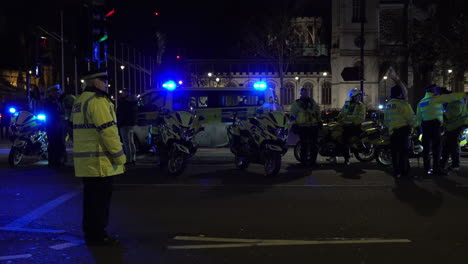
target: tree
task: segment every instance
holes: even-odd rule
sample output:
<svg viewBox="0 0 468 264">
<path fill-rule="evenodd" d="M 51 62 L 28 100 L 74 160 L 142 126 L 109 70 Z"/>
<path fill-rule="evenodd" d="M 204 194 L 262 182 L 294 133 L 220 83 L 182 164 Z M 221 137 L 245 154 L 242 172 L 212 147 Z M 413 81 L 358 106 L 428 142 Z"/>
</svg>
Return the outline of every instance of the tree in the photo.
<svg viewBox="0 0 468 264">
<path fill-rule="evenodd" d="M 265 59 L 270 62 L 273 68 L 277 73 L 280 80 L 280 89 L 283 88 L 284 80 L 284 75 L 288 70 L 289 67 L 302 53 L 296 27 L 292 22 L 294 17 L 295 11 L 300 6 L 292 6 L 287 1 L 277 4 L 271 3 L 270 9 L 264 13 L 253 18 L 249 23 L 249 28 L 245 34 L 245 39 L 248 55 Z"/>
</svg>

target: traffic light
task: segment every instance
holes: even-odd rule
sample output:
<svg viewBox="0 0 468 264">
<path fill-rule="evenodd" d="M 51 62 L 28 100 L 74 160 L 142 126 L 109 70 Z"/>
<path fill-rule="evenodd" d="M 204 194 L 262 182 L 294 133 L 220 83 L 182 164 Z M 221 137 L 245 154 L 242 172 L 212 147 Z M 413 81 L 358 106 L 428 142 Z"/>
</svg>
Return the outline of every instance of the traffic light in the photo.
<svg viewBox="0 0 468 264">
<path fill-rule="evenodd" d="M 110 17 L 115 13 L 115 9 L 108 10 L 102 3 L 97 3 L 95 2 L 91 9 L 91 27 L 92 43 L 91 60 L 95 66 L 99 69 L 102 67 L 100 66 L 106 63 L 107 57 L 107 44 L 106 40 L 109 38 L 108 33 L 108 25 L 107 23 Z"/>
</svg>

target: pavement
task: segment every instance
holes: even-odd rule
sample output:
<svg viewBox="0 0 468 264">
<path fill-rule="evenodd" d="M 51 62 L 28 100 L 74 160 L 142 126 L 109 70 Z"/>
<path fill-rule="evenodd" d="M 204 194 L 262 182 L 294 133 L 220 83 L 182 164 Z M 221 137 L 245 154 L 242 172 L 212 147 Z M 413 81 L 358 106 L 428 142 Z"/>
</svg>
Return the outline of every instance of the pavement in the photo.
<svg viewBox="0 0 468 264">
<path fill-rule="evenodd" d="M 389 172 L 374 162 L 364 163 L 352 160 L 352 165 L 328 164 L 323 157 L 319 157 L 320 167 L 311 170 L 298 166 L 290 151 L 283 158 L 283 166 L 278 177 L 265 178 L 262 165 L 254 164 L 244 171 L 237 170 L 228 149 L 200 149 L 190 162 L 184 174 L 175 179 L 155 165 L 155 158 L 149 154 L 139 155 L 137 166 L 128 168 L 126 174 L 117 178 L 112 203 L 109 232 L 120 236 L 123 246 L 114 248 L 84 246 L 81 230 L 81 181 L 73 176 L 72 162 L 60 170 L 48 169 L 47 162 L 28 157 L 19 168 L 11 169 L 7 165 L 8 144 L 0 143 L 0 263 L 287 263 L 468 263 L 468 214 L 466 207 L 468 196 L 468 157 L 462 158 L 462 170 L 440 180 L 427 178 L 397 186 Z M 410 160 L 414 174 L 423 174 L 416 160 Z"/>
</svg>

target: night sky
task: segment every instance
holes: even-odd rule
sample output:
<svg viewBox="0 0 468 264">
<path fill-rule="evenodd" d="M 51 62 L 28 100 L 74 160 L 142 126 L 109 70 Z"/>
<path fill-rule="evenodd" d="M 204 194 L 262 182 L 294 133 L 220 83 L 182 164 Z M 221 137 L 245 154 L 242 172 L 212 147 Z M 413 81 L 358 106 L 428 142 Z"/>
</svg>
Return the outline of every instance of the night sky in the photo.
<svg viewBox="0 0 468 264">
<path fill-rule="evenodd" d="M 304 7 L 296 15 L 301 16 L 322 15 L 329 20 L 331 6 L 329 1 L 317 0 L 299 0 L 295 1 L 277 0 L 257 0 L 215 1 L 211 0 L 203 1 L 189 1 L 173 0 L 169 1 L 109 0 L 107 6 L 116 8 L 116 12 L 111 21 L 111 36 L 118 41 L 145 51 L 155 49 L 152 42 L 156 29 L 167 34 L 167 54 L 171 55 L 182 51 L 186 58 L 227 58 L 236 56 L 239 48 L 238 44 L 242 38 L 242 32 L 248 28 L 252 17 L 273 12 L 281 5 L 299 5 Z M 20 41 L 17 36 L 19 31 L 31 32 L 35 25 L 39 25 L 53 32 L 59 33 L 60 20 L 59 11 L 63 7 L 65 15 L 65 36 L 71 39 L 76 38 L 76 30 L 79 26 L 80 0 L 50 0 L 36 1 L 17 0 L 5 2 L 0 10 L 0 33 L 5 37 L 1 43 L 1 55 L 3 59 L 2 65 L 15 60 L 14 56 L 18 52 L 18 45 Z M 153 15 L 157 11 L 159 16 Z"/>
</svg>

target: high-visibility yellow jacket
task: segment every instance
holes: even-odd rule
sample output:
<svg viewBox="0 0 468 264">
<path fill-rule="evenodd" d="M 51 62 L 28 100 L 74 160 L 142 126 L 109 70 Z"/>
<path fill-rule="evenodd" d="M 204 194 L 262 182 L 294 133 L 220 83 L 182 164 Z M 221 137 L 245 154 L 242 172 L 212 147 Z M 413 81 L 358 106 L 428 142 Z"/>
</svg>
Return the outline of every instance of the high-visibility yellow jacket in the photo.
<svg viewBox="0 0 468 264">
<path fill-rule="evenodd" d="M 360 125 L 364 122 L 366 113 L 366 105 L 361 102 L 357 102 L 353 103 L 350 101 L 346 101 L 340 113 L 337 118 L 339 122 L 345 125 Z"/>
<path fill-rule="evenodd" d="M 456 93 L 440 95 L 434 95 L 434 93 L 426 92 L 425 97 L 418 103 L 417 110 L 417 120 L 419 126 L 424 121 L 439 120 L 442 125 L 443 123 L 443 112 L 444 114 L 443 104 L 465 99 L 465 93 Z"/>
<path fill-rule="evenodd" d="M 384 115 L 384 124 L 389 130 L 390 136 L 393 132 L 393 130 L 406 126 L 415 127 L 417 126 L 416 116 L 411 106 L 407 101 L 399 99 L 392 99 L 387 102 Z"/>
<path fill-rule="evenodd" d="M 447 106 L 444 114 L 445 120 L 444 120 L 447 131 L 452 131 L 460 127 L 464 126 L 468 126 L 468 110 L 466 100 L 458 100 L 460 101 L 455 101 L 447 104 Z"/>
<path fill-rule="evenodd" d="M 296 117 L 295 123 L 299 126 L 314 126 L 321 122 L 320 109 L 318 105 L 312 98 L 308 98 L 307 100 L 301 99 L 296 100 L 291 106 L 290 113 L 291 115 Z"/>
<path fill-rule="evenodd" d="M 124 166 L 126 159 L 123 151 L 116 124 L 117 122 L 114 106 L 104 93 L 97 89 L 88 87 L 76 100 L 73 106 L 71 119 L 73 123 L 74 144 L 73 145 L 75 176 L 80 177 L 105 177 L 124 173 Z"/>
</svg>

